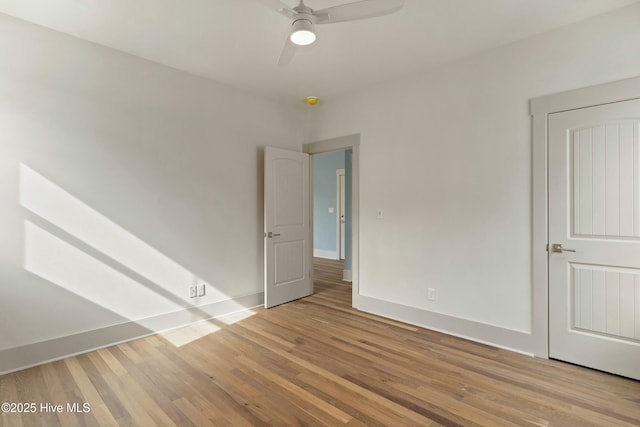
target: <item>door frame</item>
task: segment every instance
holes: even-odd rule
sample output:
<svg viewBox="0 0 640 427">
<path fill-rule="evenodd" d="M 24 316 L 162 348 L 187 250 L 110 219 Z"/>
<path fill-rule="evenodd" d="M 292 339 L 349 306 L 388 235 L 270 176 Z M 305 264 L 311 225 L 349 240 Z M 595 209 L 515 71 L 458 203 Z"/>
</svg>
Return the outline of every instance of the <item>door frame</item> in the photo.
<svg viewBox="0 0 640 427">
<path fill-rule="evenodd" d="M 345 259 L 343 248 L 342 242 L 343 238 L 343 234 L 341 230 L 342 225 L 341 220 L 341 215 L 343 207 L 342 204 L 342 191 L 340 176 L 345 177 L 345 169 L 336 169 L 336 205 L 337 209 L 336 216 L 336 252 L 338 255 L 338 260 Z M 346 212 L 345 215 L 346 218 Z"/>
<path fill-rule="evenodd" d="M 535 356 L 543 358 L 549 358 L 549 283 L 548 240 L 549 229 L 548 216 L 548 120 L 550 114 L 571 110 L 636 99 L 640 99 L 640 76 L 632 78 L 568 91 L 535 98 L 530 101 L 530 113 L 532 117 L 532 264 L 532 349 Z"/>
<path fill-rule="evenodd" d="M 334 151 L 352 150 L 352 157 L 351 180 L 352 187 L 351 196 L 351 233 L 352 243 L 351 248 L 352 270 L 352 306 L 357 309 L 359 305 L 359 193 L 359 156 L 360 134 L 353 134 L 345 136 L 303 144 L 303 152 L 311 155 L 324 153 Z M 313 162 L 310 162 L 310 203 L 313 204 Z M 312 237 L 309 253 L 310 261 L 313 262 L 313 233 L 311 233 Z M 313 209 L 310 207 L 310 213 L 311 229 L 313 229 Z"/>
</svg>

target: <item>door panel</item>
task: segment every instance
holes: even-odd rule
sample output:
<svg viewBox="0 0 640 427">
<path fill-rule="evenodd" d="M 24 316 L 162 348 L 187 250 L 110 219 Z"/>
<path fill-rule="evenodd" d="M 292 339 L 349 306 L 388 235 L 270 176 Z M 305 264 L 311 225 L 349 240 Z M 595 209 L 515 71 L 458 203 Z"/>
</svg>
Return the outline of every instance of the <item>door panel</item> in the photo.
<svg viewBox="0 0 640 427">
<path fill-rule="evenodd" d="M 306 206 L 303 206 L 303 192 L 304 194 L 303 181 L 304 165 L 301 159 L 293 158 L 273 158 L 271 165 L 273 181 L 272 181 L 274 194 L 273 203 L 273 227 L 300 227 L 304 226 L 304 216 L 307 211 Z"/>
<path fill-rule="evenodd" d="M 275 268 L 274 277 L 274 287 L 286 285 L 292 282 L 304 279 L 305 269 L 304 259 L 306 250 L 303 240 L 295 240 L 297 241 L 279 242 L 274 242 L 274 264 Z"/>
<path fill-rule="evenodd" d="M 574 227 L 573 234 L 586 236 L 629 237 L 637 239 L 640 237 L 640 221 L 637 220 L 639 211 L 638 199 L 634 192 L 634 185 L 638 183 L 638 161 L 633 152 L 638 152 L 638 139 L 634 137 L 634 130 L 638 125 L 637 120 L 625 120 L 570 131 L 571 147 L 574 159 L 573 168 L 574 177 L 573 182 Z"/>
<path fill-rule="evenodd" d="M 573 301 L 574 311 L 574 325 L 576 329 L 631 340 L 640 340 L 640 301 L 635 297 L 640 291 L 640 272 L 634 269 L 616 268 L 590 265 L 572 264 L 571 269 L 572 281 L 574 285 Z"/>
<path fill-rule="evenodd" d="M 309 192 L 309 156 L 303 153 L 267 147 L 265 151 L 265 193 L 264 197 L 265 235 L 265 307 L 271 307 L 312 294 L 310 241 Z"/>
<path fill-rule="evenodd" d="M 640 152 L 639 126 L 640 122 L 640 101 L 635 100 L 553 114 L 549 115 L 549 242 L 576 252 L 549 252 L 549 284 L 550 356 L 555 358 L 630 377 L 640 379 Z"/>
</svg>

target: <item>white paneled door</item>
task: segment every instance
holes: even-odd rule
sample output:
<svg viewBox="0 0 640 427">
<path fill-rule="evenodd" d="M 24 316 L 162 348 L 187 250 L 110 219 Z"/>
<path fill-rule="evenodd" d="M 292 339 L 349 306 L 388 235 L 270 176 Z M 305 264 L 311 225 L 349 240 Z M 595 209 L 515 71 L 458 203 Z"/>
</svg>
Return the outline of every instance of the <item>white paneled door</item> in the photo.
<svg viewBox="0 0 640 427">
<path fill-rule="evenodd" d="M 640 99 L 551 114 L 549 117 L 549 343 L 550 357 L 633 378 L 640 378 Z"/>
<path fill-rule="evenodd" d="M 346 186 L 345 173 L 344 169 L 338 170 L 338 187 L 339 209 L 339 259 L 344 261 L 346 254 L 346 207 Z"/>
<path fill-rule="evenodd" d="M 313 291 L 311 276 L 310 228 L 309 169 L 309 154 L 267 147 L 265 151 L 264 235 L 265 243 L 265 307 L 271 307 L 310 295 Z"/>
</svg>

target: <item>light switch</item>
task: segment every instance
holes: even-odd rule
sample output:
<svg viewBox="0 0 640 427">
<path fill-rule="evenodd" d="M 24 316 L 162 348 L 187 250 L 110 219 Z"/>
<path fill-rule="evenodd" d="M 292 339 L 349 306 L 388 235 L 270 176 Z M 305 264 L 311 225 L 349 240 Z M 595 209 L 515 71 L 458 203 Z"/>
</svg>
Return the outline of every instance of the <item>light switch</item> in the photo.
<svg viewBox="0 0 640 427">
<path fill-rule="evenodd" d="M 334 211 L 335 211 L 333 207 L 329 207 L 328 210 L 329 213 L 334 213 Z"/>
<path fill-rule="evenodd" d="M 378 209 L 377 212 L 377 219 L 382 219 L 384 218 L 384 214 L 382 209 Z"/>
</svg>

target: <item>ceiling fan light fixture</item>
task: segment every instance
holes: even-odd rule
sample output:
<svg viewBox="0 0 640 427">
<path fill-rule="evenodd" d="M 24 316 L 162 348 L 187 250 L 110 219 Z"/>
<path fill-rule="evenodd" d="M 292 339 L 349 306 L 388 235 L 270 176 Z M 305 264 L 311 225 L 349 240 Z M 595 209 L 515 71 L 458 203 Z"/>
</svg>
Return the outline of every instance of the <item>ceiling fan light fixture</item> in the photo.
<svg viewBox="0 0 640 427">
<path fill-rule="evenodd" d="M 313 24 L 309 20 L 305 19 L 297 19 L 292 25 L 292 31 L 290 37 L 291 42 L 297 45 L 302 46 L 310 45 L 316 40 L 316 36 L 314 30 Z"/>
</svg>

